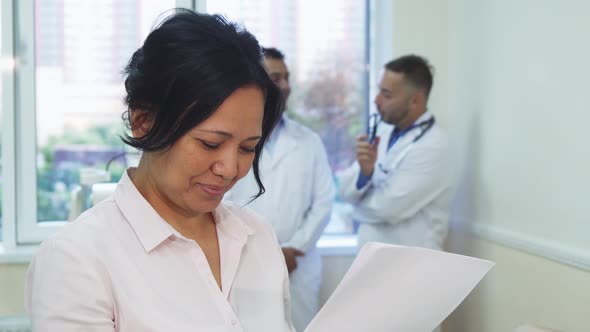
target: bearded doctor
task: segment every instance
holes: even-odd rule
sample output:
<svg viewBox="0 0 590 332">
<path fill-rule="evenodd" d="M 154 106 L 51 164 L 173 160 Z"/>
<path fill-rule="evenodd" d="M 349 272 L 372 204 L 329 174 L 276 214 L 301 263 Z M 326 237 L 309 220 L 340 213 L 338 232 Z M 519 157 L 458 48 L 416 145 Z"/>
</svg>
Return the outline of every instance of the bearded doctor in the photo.
<svg viewBox="0 0 590 332">
<path fill-rule="evenodd" d="M 434 115 L 426 108 L 433 81 L 431 68 L 426 59 L 415 55 L 406 55 L 391 61 L 385 65 L 375 102 L 381 118 L 381 124 L 369 129 L 369 137 L 375 131 L 376 137 L 372 139 L 364 135 L 357 140 L 357 161 L 349 168 L 339 175 L 340 183 L 339 193 L 343 199 L 354 205 L 353 219 L 358 223 L 358 235 L 359 247 L 370 241 L 374 241 L 402 245 L 441 249 L 447 232 L 450 193 L 451 189 L 449 149 L 446 133 L 437 125 Z"/>
<path fill-rule="evenodd" d="M 315 245 L 328 222 L 335 193 L 333 177 L 324 146 L 319 136 L 308 128 L 283 115 L 264 147 L 260 164 L 260 176 L 267 192 L 250 203 L 257 191 L 256 183 L 252 174 L 248 174 L 242 181 L 236 184 L 226 197 L 231 200 L 254 210 L 273 226 L 281 245 L 289 273 L 292 314 L 293 323 L 297 331 L 303 331 L 319 309 L 319 295 L 321 280 L 321 258 Z M 289 74 L 283 53 L 274 48 L 265 48 L 263 51 L 265 67 L 270 77 L 280 89 L 286 101 L 290 93 Z"/>
</svg>

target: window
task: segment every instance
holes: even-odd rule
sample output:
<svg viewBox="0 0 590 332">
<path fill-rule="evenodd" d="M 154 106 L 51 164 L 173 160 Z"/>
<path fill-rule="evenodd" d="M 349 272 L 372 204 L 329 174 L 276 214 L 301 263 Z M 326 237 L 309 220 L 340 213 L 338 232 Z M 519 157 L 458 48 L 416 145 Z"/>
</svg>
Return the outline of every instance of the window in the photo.
<svg viewBox="0 0 590 332">
<path fill-rule="evenodd" d="M 207 1 L 181 0 L 8 0 L 0 2 L 0 128 L 0 238 L 5 248 L 38 243 L 60 227 L 75 213 L 72 196 L 91 175 L 117 180 L 130 160 L 122 155 L 125 150 L 116 137 L 123 129 L 119 118 L 125 107 L 121 101 L 124 92 L 120 73 L 133 50 L 139 46 L 159 15 L 172 7 L 187 7 L 205 11 Z M 390 2 L 346 0 L 329 0 L 314 4 L 300 0 L 209 1 L 209 11 L 226 13 L 232 20 L 242 21 L 266 46 L 275 46 L 285 51 L 292 74 L 293 91 L 290 100 L 290 115 L 320 133 L 324 140 L 335 172 L 349 164 L 354 157 L 352 139 L 362 129 L 368 104 L 366 67 L 369 41 L 367 3 L 371 3 L 372 31 L 370 40 L 391 40 L 391 13 Z M 332 234 L 351 232 L 350 223 L 343 217 L 346 206 L 337 201 L 333 221 L 325 231 Z M 372 71 L 376 72 L 392 53 L 386 43 L 371 43 Z"/>
<path fill-rule="evenodd" d="M 123 102 L 124 90 L 121 72 L 132 54 L 141 44 L 160 14 L 179 5 L 175 0 L 98 0 L 88 1 L 66 0 L 36 0 L 17 2 L 18 12 L 24 19 L 19 28 L 20 36 L 34 44 L 33 52 L 26 53 L 32 61 L 24 61 L 18 100 L 23 115 L 19 118 L 18 137 L 23 144 L 19 158 L 20 166 L 18 211 L 23 211 L 19 218 L 18 239 L 19 243 L 38 242 L 66 221 L 75 217 L 84 206 L 84 202 L 74 198 L 95 181 L 118 181 L 132 156 L 118 137 L 124 131 L 121 116 L 125 109 Z M 31 197 L 37 197 L 32 203 Z"/>
<path fill-rule="evenodd" d="M 7 69 L 7 62 L 2 52 L 0 55 L 0 77 L 0 96 L 0 128 L 4 128 L 3 121 L 3 102 L 4 91 L 3 86 L 4 74 Z M 3 174 L 2 151 L 2 142 L 3 138 L 0 134 L 0 242 L 2 242 L 3 234 L 2 235 L 3 225 Z M 2 45 L 3 37 L 3 28 L 0 23 L 0 49 L 3 49 Z M 0 22 L 3 14 L 3 9 L 0 5 Z"/>
<path fill-rule="evenodd" d="M 0 4 L 0 243 L 14 245 L 14 239 L 6 235 L 8 232 L 13 233 L 14 227 L 14 195 L 13 191 L 14 185 L 14 164 L 10 162 L 14 160 L 14 114 L 13 110 L 14 80 L 14 65 L 12 33 L 12 12 L 10 3 L 3 1 Z"/>
<path fill-rule="evenodd" d="M 368 107 L 368 63 L 367 51 L 368 37 L 367 2 L 355 0 L 327 0 L 323 1 L 281 0 L 254 1 L 242 0 L 220 1 L 207 1 L 207 12 L 222 14 L 231 20 L 242 24 L 259 39 L 262 46 L 278 48 L 284 52 L 291 75 L 291 95 L 288 102 L 288 115 L 316 131 L 324 142 L 332 169 L 336 172 L 349 166 L 355 158 L 355 138 L 363 129 Z M 353 229 L 351 221 L 346 216 L 352 208 L 337 199 L 331 222 L 326 229 L 326 233 L 352 233 Z"/>
</svg>

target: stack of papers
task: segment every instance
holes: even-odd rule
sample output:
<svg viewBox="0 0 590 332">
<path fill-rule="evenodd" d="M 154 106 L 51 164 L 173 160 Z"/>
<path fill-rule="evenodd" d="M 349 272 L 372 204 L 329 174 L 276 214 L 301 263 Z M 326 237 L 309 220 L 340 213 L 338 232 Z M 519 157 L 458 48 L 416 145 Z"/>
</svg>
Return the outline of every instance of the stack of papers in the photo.
<svg viewBox="0 0 590 332">
<path fill-rule="evenodd" d="M 373 242 L 363 246 L 350 268 L 332 295 L 305 330 L 305 332 L 325 332 L 330 331 L 349 332 L 432 332 L 459 305 L 493 266 L 493 262 L 470 257 L 422 248 L 405 247 Z"/>
</svg>

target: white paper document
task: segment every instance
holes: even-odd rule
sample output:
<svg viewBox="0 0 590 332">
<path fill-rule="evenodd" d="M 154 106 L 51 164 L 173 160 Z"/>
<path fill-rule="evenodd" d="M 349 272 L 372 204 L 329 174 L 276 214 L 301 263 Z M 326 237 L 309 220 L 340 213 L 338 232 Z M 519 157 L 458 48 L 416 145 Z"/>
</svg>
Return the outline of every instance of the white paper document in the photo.
<svg viewBox="0 0 590 332">
<path fill-rule="evenodd" d="M 421 248 L 405 247 L 373 242 L 363 246 L 350 268 L 332 295 L 304 332 L 361 332 L 431 332 L 459 305 L 493 266 L 492 262 L 465 256 Z"/>
</svg>

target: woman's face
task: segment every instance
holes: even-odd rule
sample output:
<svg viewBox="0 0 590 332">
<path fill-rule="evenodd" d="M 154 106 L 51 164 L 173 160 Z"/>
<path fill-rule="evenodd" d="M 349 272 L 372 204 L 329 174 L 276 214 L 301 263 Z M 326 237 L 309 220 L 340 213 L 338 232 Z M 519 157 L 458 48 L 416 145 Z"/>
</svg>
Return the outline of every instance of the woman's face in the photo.
<svg viewBox="0 0 590 332">
<path fill-rule="evenodd" d="M 264 108 L 264 97 L 261 89 L 256 86 L 250 85 L 238 89 L 226 99 L 220 107 L 206 120 L 195 127 L 182 137 L 168 150 L 151 154 L 148 164 L 152 187 L 167 204 L 189 216 L 214 210 L 222 200 L 223 196 L 235 183 L 249 172 L 255 156 L 255 148 L 261 137 Z"/>
</svg>

